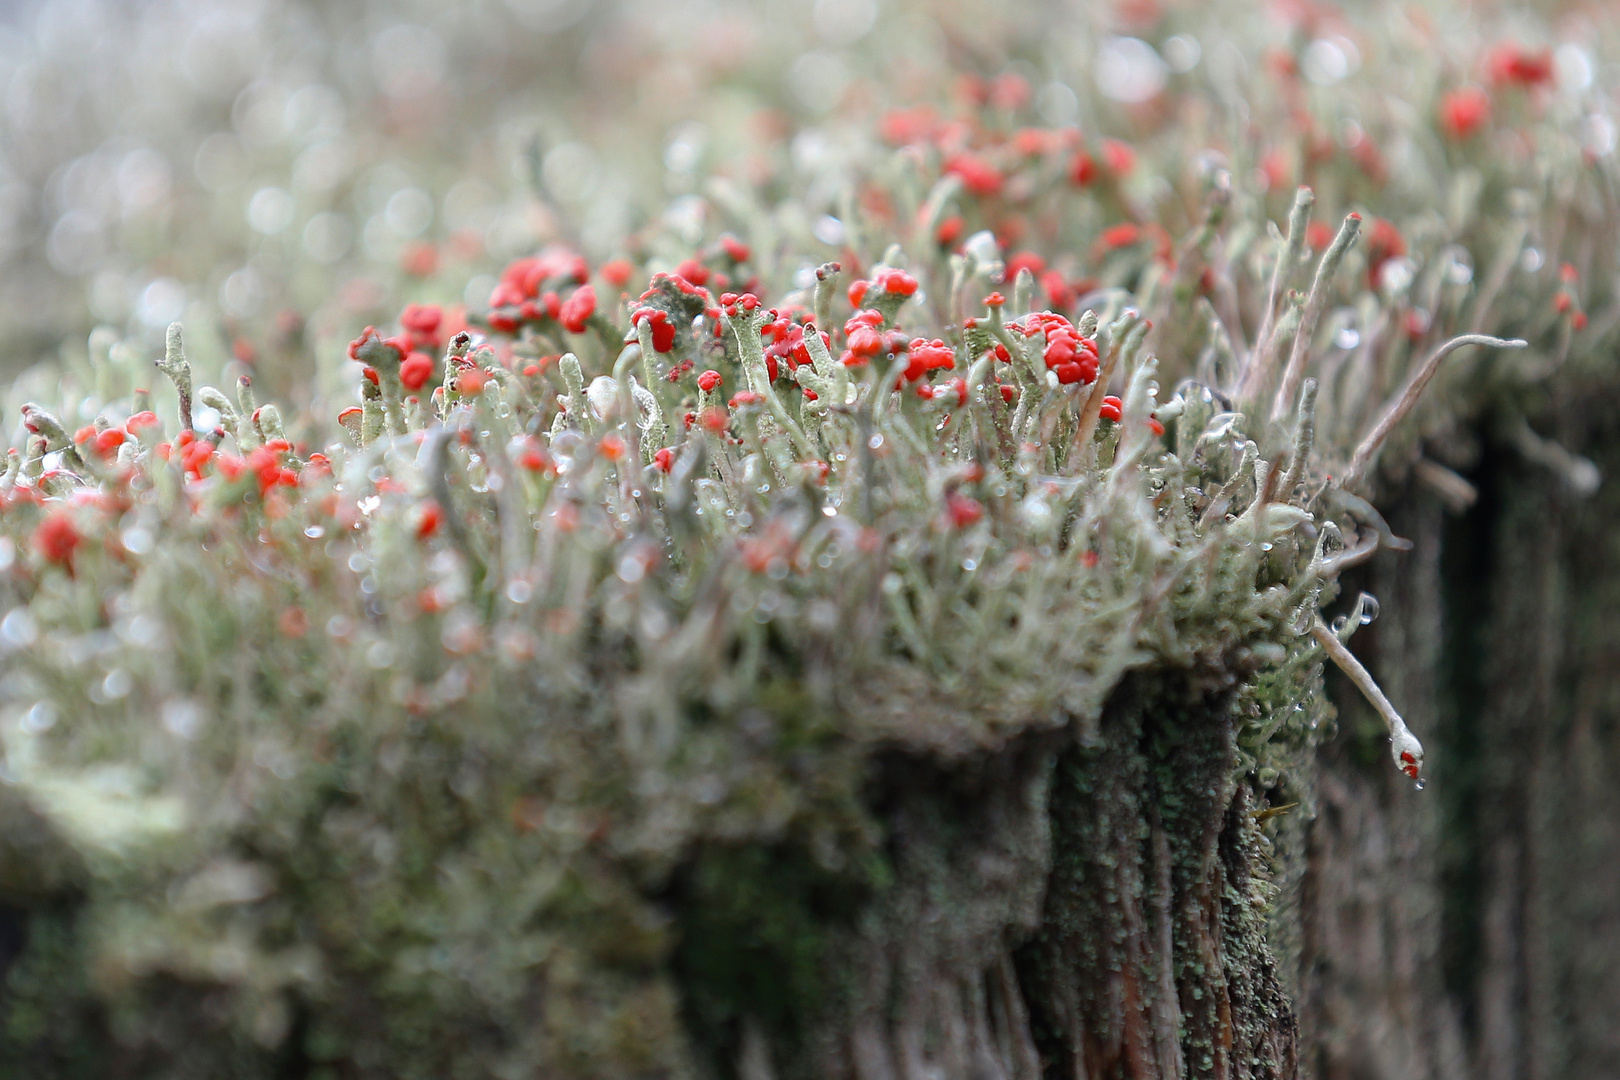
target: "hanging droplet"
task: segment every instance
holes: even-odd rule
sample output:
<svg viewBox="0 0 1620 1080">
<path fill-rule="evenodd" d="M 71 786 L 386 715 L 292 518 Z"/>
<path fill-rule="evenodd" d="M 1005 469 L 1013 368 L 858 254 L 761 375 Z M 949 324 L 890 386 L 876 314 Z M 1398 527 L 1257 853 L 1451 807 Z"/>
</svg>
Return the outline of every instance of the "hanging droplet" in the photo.
<svg viewBox="0 0 1620 1080">
<path fill-rule="evenodd" d="M 1359 604 L 1361 625 L 1367 625 L 1377 618 L 1380 611 L 1380 605 L 1376 597 L 1369 593 L 1364 592 L 1360 595 Z"/>
<path fill-rule="evenodd" d="M 1425 786 L 1425 781 L 1421 778 L 1414 781 L 1414 789 L 1421 792 Z"/>
</svg>

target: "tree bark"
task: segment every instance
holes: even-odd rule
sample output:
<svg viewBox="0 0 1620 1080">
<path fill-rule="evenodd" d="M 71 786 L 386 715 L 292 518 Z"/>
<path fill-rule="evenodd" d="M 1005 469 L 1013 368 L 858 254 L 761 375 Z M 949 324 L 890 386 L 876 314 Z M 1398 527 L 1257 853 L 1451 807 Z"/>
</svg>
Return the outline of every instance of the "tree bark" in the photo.
<svg viewBox="0 0 1620 1080">
<path fill-rule="evenodd" d="M 1587 498 L 1545 465 L 1524 459 L 1511 436 L 1494 435 L 1468 469 L 1481 498 L 1465 516 L 1448 519 L 1433 495 L 1412 484 L 1385 497 L 1393 527 L 1417 543 L 1412 553 L 1383 553 L 1367 570 L 1368 587 L 1386 600 L 1383 617 L 1352 641 L 1429 749 L 1429 790 L 1416 794 L 1373 753 L 1376 724 L 1349 686 L 1329 681 L 1340 710 L 1339 734 L 1320 755 L 1322 807 L 1311 828 L 1301 1057 L 1308 1076 L 1578 1078 L 1612 1076 L 1620 1067 L 1620 788 L 1620 559 L 1620 496 L 1611 480 Z M 1592 459 L 1607 478 L 1620 477 L 1620 427 L 1599 384 L 1568 377 L 1555 385 L 1533 425 L 1539 434 Z M 1512 432 L 1513 416 L 1486 425 L 1487 433 Z"/>
<path fill-rule="evenodd" d="M 1295 1020 L 1266 940 L 1267 859 L 1248 784 L 1235 779 L 1233 678 L 1226 673 L 1153 670 L 1131 674 L 1111 696 L 1092 745 L 1080 745 L 1069 730 L 1027 735 L 994 755 L 949 763 L 892 755 L 872 781 L 872 809 L 888 830 L 890 877 L 828 951 L 831 993 L 799 1029 L 767 1024 L 747 1007 L 698 1019 L 698 1042 L 718 1053 L 717 1069 L 746 1080 L 782 1075 L 880 1080 L 1073 1078 L 1288 1077 L 1295 1072 Z"/>
</svg>

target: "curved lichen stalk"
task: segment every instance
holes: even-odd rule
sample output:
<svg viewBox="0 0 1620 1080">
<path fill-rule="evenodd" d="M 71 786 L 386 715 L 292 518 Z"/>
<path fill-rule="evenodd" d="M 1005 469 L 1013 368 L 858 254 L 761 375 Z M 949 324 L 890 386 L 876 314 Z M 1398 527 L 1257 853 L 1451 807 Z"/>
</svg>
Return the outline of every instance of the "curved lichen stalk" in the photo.
<svg viewBox="0 0 1620 1080">
<path fill-rule="evenodd" d="M 1388 730 L 1391 756 L 1398 769 L 1422 785 L 1423 748 L 1367 671 L 1333 631 L 1318 618 L 1311 625 L 1311 634 L 1331 659 L 1352 681 L 1385 722 Z"/>
</svg>

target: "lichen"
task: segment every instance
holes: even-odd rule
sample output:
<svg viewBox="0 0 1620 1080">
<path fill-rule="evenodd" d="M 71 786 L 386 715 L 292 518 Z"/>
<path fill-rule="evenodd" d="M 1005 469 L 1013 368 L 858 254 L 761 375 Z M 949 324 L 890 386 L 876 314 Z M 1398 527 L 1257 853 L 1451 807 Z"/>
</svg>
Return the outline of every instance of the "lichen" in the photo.
<svg viewBox="0 0 1620 1080">
<path fill-rule="evenodd" d="M 513 262 L 468 326 L 413 304 L 391 338 L 371 328 L 321 361 L 357 401 L 332 418 L 259 402 L 252 381 L 207 370 L 176 323 L 152 363 L 170 382 L 151 395 L 122 378 L 141 342 L 101 333 L 81 379 L 20 407 L 26 433 L 0 485 L 6 815 L 27 824 L 0 854 L 0 899 L 28 910 L 24 950 L 12 972 L 0 1062 L 24 1072 L 119 1060 L 128 1074 L 591 1077 L 997 1068 L 1016 1076 L 1079 1059 L 1088 1073 L 1287 1074 L 1292 1067 L 1291 924 L 1326 654 L 1380 707 L 1377 748 L 1415 778 L 1422 748 L 1342 643 L 1359 622 L 1324 623 L 1341 572 L 1400 542 L 1366 497 L 1377 468 L 1405 469 L 1432 435 L 1612 339 L 1614 326 L 1576 328 L 1579 295 L 1612 285 L 1608 269 L 1530 270 L 1520 254 L 1532 230 L 1576 232 L 1587 208 L 1520 159 L 1445 216 L 1359 176 L 1289 192 L 1244 181 L 1261 148 L 1246 136 L 1194 169 L 1175 146 L 1143 147 L 1176 183 L 1144 202 L 1122 143 L 1099 184 L 1073 133 L 1016 128 L 992 106 L 974 113 L 976 155 L 951 154 L 937 132 L 896 157 L 859 135 L 842 268 L 800 226 L 821 178 L 783 174 L 739 220 L 746 237 L 651 226 L 632 265 L 609 269 L 559 245 Z M 1097 272 L 1083 291 L 997 241 L 1008 205 L 1040 210 L 1047 255 Z M 1554 128 L 1558 183 L 1596 190 L 1568 125 Z M 1462 147 L 1413 142 L 1410 166 L 1449 176 Z M 1531 457 L 1588 476 L 1530 432 Z M 1369 102 L 1361 123 L 1413 123 Z M 1341 222 L 1312 242 L 1312 212 Z"/>
</svg>

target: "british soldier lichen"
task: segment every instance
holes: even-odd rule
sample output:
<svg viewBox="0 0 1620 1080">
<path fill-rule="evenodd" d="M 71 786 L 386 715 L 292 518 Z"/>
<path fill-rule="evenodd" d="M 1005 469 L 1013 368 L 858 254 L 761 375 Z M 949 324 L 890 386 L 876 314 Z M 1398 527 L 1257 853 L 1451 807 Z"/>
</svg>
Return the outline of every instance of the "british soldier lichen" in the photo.
<svg viewBox="0 0 1620 1080">
<path fill-rule="evenodd" d="M 1423 435 L 1614 333 L 1612 314 L 1584 323 L 1592 274 L 1540 272 L 1520 256 L 1532 231 L 1570 237 L 1585 203 L 1528 191 L 1529 161 L 1449 219 L 1358 184 L 1299 187 L 1289 203 L 1234 180 L 1263 148 L 1232 145 L 1150 206 L 1124 185 L 1136 170 L 1180 168 L 1172 151 L 1005 123 L 987 107 L 971 132 L 886 124 L 897 158 L 869 146 L 870 212 L 839 222 L 839 263 L 795 232 L 801 189 L 695 244 L 658 233 L 637 257 L 598 264 L 559 244 L 507 265 L 481 314 L 411 304 L 392 338 L 369 326 L 348 347 L 351 402 L 317 416 L 204 384 L 175 323 L 154 366 L 171 384 L 156 396 L 64 383 L 60 400 L 21 406 L 24 434 L 0 483 L 6 779 L 86 868 L 79 883 L 91 992 L 141 1015 L 152 979 L 228 988 L 219 1023 L 255 1045 L 278 1047 L 297 1025 L 308 1043 L 383 1059 L 407 1046 L 583 1075 L 682 1067 L 672 973 L 678 948 L 657 897 L 678 877 L 700 892 L 735 862 L 769 895 L 758 845 L 790 844 L 843 886 L 879 880 L 879 827 L 859 801 L 865 768 L 884 746 L 950 759 L 1046 730 L 1094 741 L 1104 704 L 1129 672 L 1152 666 L 1234 676 L 1240 766 L 1263 789 L 1312 738 L 1323 657 L 1343 667 L 1387 721 L 1396 767 L 1419 779 L 1423 748 L 1319 611 L 1336 598 L 1338 575 L 1396 541 L 1368 499 L 1375 466 L 1403 468 Z M 1456 90 L 1435 115 L 1452 144 L 1485 138 L 1493 119 L 1472 90 Z M 387 1015 L 434 1018 L 418 1031 L 347 1027 L 358 987 Z M 101 335 L 91 371 L 115 388 L 139 343 Z M 1573 475 L 1580 463 L 1524 428 L 1525 452 Z M 1013 249 L 1013 216 L 1050 211 L 1028 251 Z M 1471 249 L 1486 272 L 1470 288 L 1457 271 Z M 802 895 L 772 922 L 797 936 Z M 459 1046 L 457 1030 L 497 1031 L 490 1044 Z M 1464 344 L 1512 351 L 1443 360 Z M 1368 135 L 1355 167 L 1376 172 Z M 1569 185 L 1594 180 L 1565 160 Z"/>
</svg>

